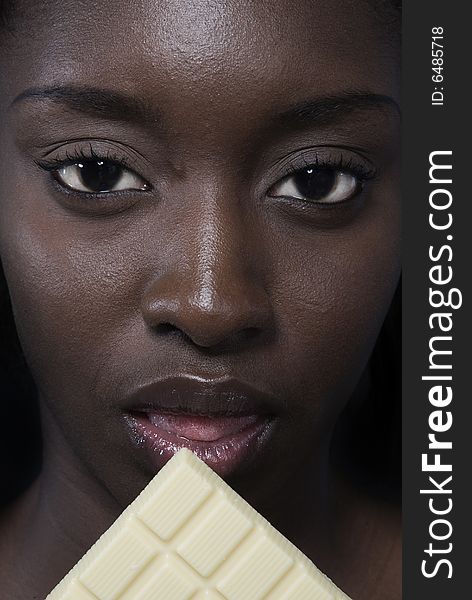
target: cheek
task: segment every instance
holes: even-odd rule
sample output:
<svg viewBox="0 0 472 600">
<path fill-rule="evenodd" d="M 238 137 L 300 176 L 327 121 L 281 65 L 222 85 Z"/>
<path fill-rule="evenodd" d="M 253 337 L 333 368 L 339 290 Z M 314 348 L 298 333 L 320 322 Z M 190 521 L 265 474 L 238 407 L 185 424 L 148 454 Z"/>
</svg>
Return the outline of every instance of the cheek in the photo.
<svg viewBox="0 0 472 600">
<path fill-rule="evenodd" d="M 115 242 L 113 236 L 104 239 L 96 235 L 80 233 L 80 223 L 56 220 L 49 215 L 33 211 L 23 212 L 21 226 L 11 226 L 9 234 L 2 233 L 2 259 L 11 297 L 19 337 L 28 362 L 39 388 L 46 397 L 62 397 L 64 388 L 70 397 L 88 397 L 103 357 L 103 350 L 111 330 L 115 331 L 128 320 L 133 302 L 133 274 L 137 270 L 129 267 L 134 258 L 126 253 L 123 242 Z"/>
<path fill-rule="evenodd" d="M 299 410 L 308 410 L 307 400 L 311 399 L 310 410 L 336 412 L 349 397 L 368 360 L 391 302 L 400 274 L 400 221 L 399 198 L 395 193 L 371 205 L 361 217 L 347 227 L 323 231 L 301 231 L 285 238 L 284 255 L 279 264 L 278 276 L 273 295 L 277 310 L 281 333 L 280 345 L 284 348 L 286 360 L 278 366 L 283 370 L 288 393 L 298 390 L 306 403 Z"/>
</svg>

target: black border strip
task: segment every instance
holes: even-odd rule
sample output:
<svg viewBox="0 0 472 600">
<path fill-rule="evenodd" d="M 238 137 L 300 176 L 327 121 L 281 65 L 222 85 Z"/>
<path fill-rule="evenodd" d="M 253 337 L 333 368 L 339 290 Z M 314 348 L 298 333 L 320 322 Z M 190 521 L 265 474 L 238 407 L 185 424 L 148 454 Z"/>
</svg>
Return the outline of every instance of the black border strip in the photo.
<svg viewBox="0 0 472 600">
<path fill-rule="evenodd" d="M 404 539 L 403 598 L 407 600 L 452 600 L 472 597 L 470 590 L 472 527 L 472 485 L 468 482 L 472 457 L 472 397 L 471 390 L 472 368 L 469 364 L 472 324 L 469 299 L 472 293 L 469 260 L 472 256 L 468 242 L 472 237 L 472 230 L 469 226 L 472 201 L 472 187 L 469 182 L 472 166 L 467 158 L 472 148 L 466 141 L 472 131 L 472 123 L 465 105 L 468 101 L 470 44 L 472 37 L 472 25 L 466 14 L 467 3 L 432 0 L 425 2 L 411 1 L 403 3 L 403 215 L 404 249 L 403 302 L 403 499 Z M 434 27 L 443 28 L 443 80 L 433 82 L 432 52 L 441 47 L 432 45 Z M 433 307 L 429 297 L 430 289 L 442 291 L 447 302 L 448 294 L 453 288 L 452 303 L 457 305 L 462 297 L 462 307 Z M 437 460 L 452 467 L 451 471 L 422 471 L 422 456 L 426 452 L 429 464 Z M 429 433 L 436 433 L 436 439 L 452 443 L 452 449 L 428 449 Z M 451 386 L 452 400 L 442 404 L 439 391 L 430 398 L 429 390 L 434 386 L 442 386 L 442 395 L 446 394 L 446 386 Z M 453 165 L 451 170 L 433 170 L 430 183 L 430 161 Z M 438 317 L 429 318 L 436 313 L 450 314 L 441 321 L 444 328 L 452 323 L 450 332 L 441 331 Z M 434 348 L 453 352 L 449 354 L 431 355 L 430 341 Z M 453 221 L 447 229 L 436 229 L 429 222 L 430 215 L 437 226 Z M 423 376 L 452 376 L 451 380 L 422 379 Z M 450 198 L 451 206 L 443 210 L 435 208 L 430 204 L 448 204 Z M 437 104 L 432 104 L 433 91 L 444 92 L 443 104 L 439 93 L 435 97 Z M 431 279 L 447 279 L 453 273 L 449 283 L 433 283 Z M 432 301 L 441 305 L 441 295 L 435 294 Z M 443 368 L 430 368 L 430 359 Z M 433 514 L 432 510 L 447 511 L 443 515 Z M 419 493 L 423 488 L 437 493 Z M 434 152 L 452 152 L 448 154 L 430 155 Z M 445 432 L 433 431 L 444 426 Z"/>
</svg>

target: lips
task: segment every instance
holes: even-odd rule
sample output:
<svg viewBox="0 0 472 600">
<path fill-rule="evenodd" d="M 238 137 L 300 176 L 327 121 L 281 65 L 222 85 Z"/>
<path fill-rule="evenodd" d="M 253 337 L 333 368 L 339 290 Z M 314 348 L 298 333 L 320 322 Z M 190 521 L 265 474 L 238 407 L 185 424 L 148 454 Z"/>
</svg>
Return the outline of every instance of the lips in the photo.
<svg viewBox="0 0 472 600">
<path fill-rule="evenodd" d="M 248 466 L 262 452 L 267 445 L 275 424 L 278 401 L 273 396 L 243 382 L 233 379 L 208 380 L 188 376 L 161 380 L 142 387 L 129 396 L 125 413 L 125 421 L 131 433 L 131 438 L 137 450 L 143 452 L 153 471 L 159 470 L 177 451 L 184 447 L 191 450 L 223 477 Z"/>
<path fill-rule="evenodd" d="M 235 435 L 253 425 L 258 419 L 258 415 L 223 417 L 225 416 L 205 416 L 180 414 L 168 414 L 161 412 L 148 411 L 147 417 L 151 424 L 157 429 L 163 430 L 170 434 L 180 437 L 189 441 L 215 442 L 221 439 Z"/>
</svg>

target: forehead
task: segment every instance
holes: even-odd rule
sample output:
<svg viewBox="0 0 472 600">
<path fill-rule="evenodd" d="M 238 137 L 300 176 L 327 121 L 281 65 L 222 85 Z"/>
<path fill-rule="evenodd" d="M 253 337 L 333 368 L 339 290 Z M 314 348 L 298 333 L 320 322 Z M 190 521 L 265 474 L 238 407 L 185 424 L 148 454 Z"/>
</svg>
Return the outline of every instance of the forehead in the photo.
<svg viewBox="0 0 472 600">
<path fill-rule="evenodd" d="M 89 0 L 62 2 L 47 0 L 41 3 L 20 2 L 16 24 L 17 30 L 10 43 L 13 47 L 15 76 L 7 78 L 12 98 L 27 87 L 72 83 L 86 83 L 147 94 L 157 92 L 161 101 L 189 94 L 207 95 L 210 100 L 222 95 L 255 101 L 265 94 L 271 98 L 285 95 L 332 93 L 345 89 L 366 89 L 378 93 L 392 92 L 398 77 L 397 50 L 379 2 L 360 0 L 251 0 L 113 0 Z"/>
</svg>

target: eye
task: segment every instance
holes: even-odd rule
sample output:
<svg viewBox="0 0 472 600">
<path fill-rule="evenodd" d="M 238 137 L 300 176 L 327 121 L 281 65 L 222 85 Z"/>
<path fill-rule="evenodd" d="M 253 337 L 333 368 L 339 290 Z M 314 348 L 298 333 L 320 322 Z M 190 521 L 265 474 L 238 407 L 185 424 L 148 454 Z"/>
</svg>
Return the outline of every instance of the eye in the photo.
<svg viewBox="0 0 472 600">
<path fill-rule="evenodd" d="M 270 188 L 269 193 L 270 197 L 285 197 L 298 199 L 321 204 L 335 204 L 349 199 L 357 194 L 363 186 L 361 182 L 354 174 L 331 167 L 322 167 L 314 165 L 310 165 L 285 177 Z"/>
<path fill-rule="evenodd" d="M 149 184 L 137 174 L 121 165 L 117 163 L 107 160 L 82 160 L 76 163 L 65 165 L 55 170 L 53 173 L 55 177 L 60 183 L 66 187 L 80 192 L 95 193 L 100 193 L 113 192 L 127 190 L 145 190 L 149 189 Z"/>
</svg>

